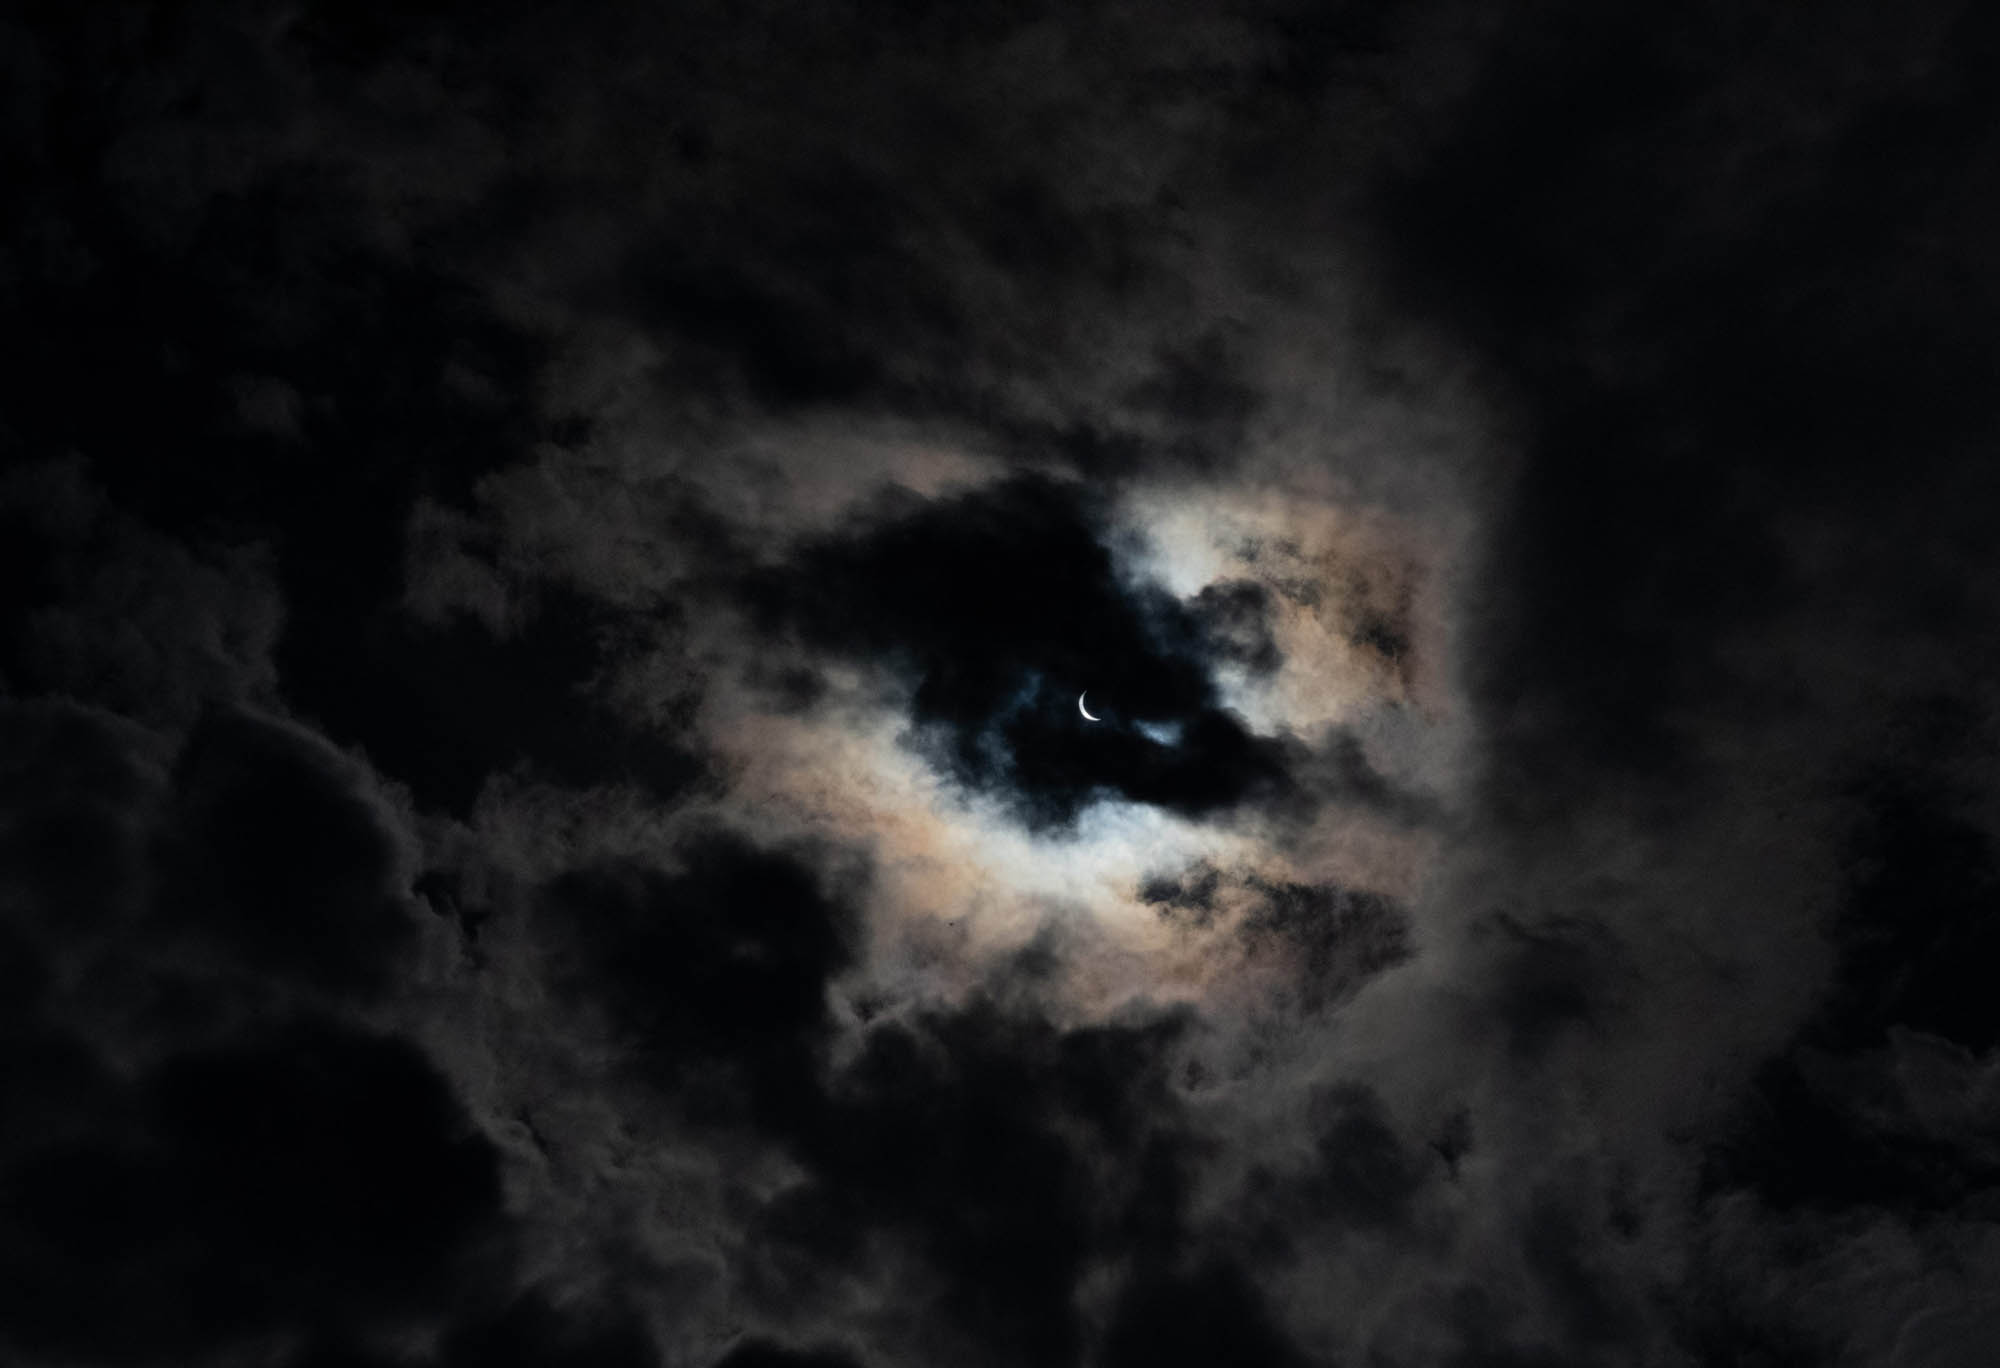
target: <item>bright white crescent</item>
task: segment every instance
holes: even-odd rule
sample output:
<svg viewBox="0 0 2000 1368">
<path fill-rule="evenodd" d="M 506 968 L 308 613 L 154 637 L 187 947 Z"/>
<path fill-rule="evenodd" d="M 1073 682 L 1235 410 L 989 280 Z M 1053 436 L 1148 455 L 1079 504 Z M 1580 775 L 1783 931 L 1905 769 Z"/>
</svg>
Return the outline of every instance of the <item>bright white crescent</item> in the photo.
<svg viewBox="0 0 2000 1368">
<path fill-rule="evenodd" d="M 1093 722 L 1101 719 L 1093 715 L 1088 711 L 1084 701 L 1087 697 L 1087 690 L 1082 694 L 1080 694 L 1078 702 L 1079 710 L 1084 718 Z"/>
</svg>

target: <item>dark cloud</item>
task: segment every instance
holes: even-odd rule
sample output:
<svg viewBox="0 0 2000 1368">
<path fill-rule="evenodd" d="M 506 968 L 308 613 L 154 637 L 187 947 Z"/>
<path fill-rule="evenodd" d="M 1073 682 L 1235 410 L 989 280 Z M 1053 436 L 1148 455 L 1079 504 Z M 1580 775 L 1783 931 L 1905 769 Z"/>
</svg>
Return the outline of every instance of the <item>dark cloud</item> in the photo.
<svg viewBox="0 0 2000 1368">
<path fill-rule="evenodd" d="M 1203 1266 L 1189 1274 L 1144 1276 L 1127 1289 L 1114 1312 L 1099 1361 L 1103 1368 L 1187 1368 L 1223 1361 L 1255 1368 L 1304 1368 L 1310 1361 L 1274 1322 L 1249 1279 L 1240 1269 L 1220 1263 Z"/>
<path fill-rule="evenodd" d="M 935 265 L 898 242 L 914 214 L 897 189 L 843 161 L 828 161 L 787 184 L 779 211 L 742 227 L 770 237 L 753 245 L 723 233 L 681 244 L 648 243 L 621 289 L 626 306 L 638 305 L 651 329 L 691 345 L 695 354 L 681 363 L 691 373 L 740 387 L 751 404 L 784 408 L 890 398 L 909 381 L 896 373 L 905 357 L 964 360 L 967 344 L 949 281 L 937 278 Z"/>
<path fill-rule="evenodd" d="M 1203 861 L 1176 874 L 1149 876 L 1137 890 L 1140 901 L 1156 908 L 1162 920 L 1202 934 L 1222 925 L 1252 959 L 1272 960 L 1294 968 L 1300 1004 L 1313 1010 L 1345 998 L 1368 980 L 1409 958 L 1407 911 L 1385 895 L 1330 883 L 1314 884 L 1274 880 L 1249 872 L 1224 870 Z"/>
<path fill-rule="evenodd" d="M 166 1149 L 219 1238 L 257 1261 L 231 1274 L 272 1281 L 253 1296 L 341 1295 L 349 1290 L 392 1300 L 418 1294 L 445 1266 L 442 1258 L 465 1244 L 499 1209 L 497 1158 L 431 1065 L 408 1042 L 308 1024 L 273 1034 L 265 1043 L 170 1059 L 154 1084 L 154 1101 Z"/>
<path fill-rule="evenodd" d="M 1990 912 L 2000 898 L 2000 876 L 1993 835 L 1959 808 L 1964 799 L 1934 773 L 1874 774 L 1859 787 L 1862 815 L 1847 845 L 1849 881 L 1831 927 L 1839 958 L 1832 993 L 1807 1033 L 1815 1043 L 1852 1050 L 1878 1044 L 1894 1024 L 1933 1034 L 1983 1054 L 2000 1041 L 2000 1009 L 1978 969 L 2000 952 L 2000 929 Z"/>
<path fill-rule="evenodd" d="M 627 1310 L 572 1299 L 559 1301 L 532 1287 L 491 1312 L 471 1312 L 446 1322 L 431 1353 L 358 1342 L 351 1333 L 319 1338 L 290 1360 L 287 1368 L 470 1368 L 484 1363 L 503 1368 L 541 1368 L 545 1365 L 562 1365 L 566 1368 L 653 1368 L 661 1362 L 649 1332 Z"/>
<path fill-rule="evenodd" d="M 1277 669 L 1283 658 L 1272 633 L 1270 622 L 1270 591 L 1256 581 L 1242 580 L 1206 585 L 1195 595 L 1191 609 L 1218 656 L 1258 674 L 1267 674 Z"/>
<path fill-rule="evenodd" d="M 0 478 L 0 520 L 8 525 L 13 562 L 12 605 L 0 608 L 0 671 L 18 691 L 68 696 L 154 725 L 183 725 L 210 704 L 269 701 L 273 683 L 270 659 L 283 616 L 267 553 L 260 545 L 194 548 L 156 532 L 110 503 L 82 460 L 73 454 L 49 461 L 24 463 Z"/>
<path fill-rule="evenodd" d="M 322 1317 L 389 1318 L 436 1304 L 452 1288 L 453 1262 L 471 1253 L 501 1212 L 498 1155 L 476 1132 L 437 1072 L 408 1043 L 314 1020 L 270 1030 L 261 1041 L 172 1055 L 135 1089 L 106 1098 L 102 1136 L 47 1143 L 15 1158 L 6 1175 L 10 1216 L 0 1254 L 5 1259 L 4 1334 L 26 1351 L 123 1362 L 180 1356 Z"/>
<path fill-rule="evenodd" d="M 1616 1347 L 1633 1343 L 1640 1324 L 1635 1309 L 1625 1303 L 1623 1291 L 1604 1267 L 1601 1252 L 1592 1246 L 1593 1233 L 1566 1194 L 1544 1192 L 1533 1205 L 1525 1225 L 1522 1251 L 1526 1267 L 1549 1294 L 1548 1300 L 1565 1340 L 1581 1349 L 1602 1353 L 1618 1351 Z"/>
<path fill-rule="evenodd" d="M 1170 1049 L 1185 1027 L 1180 1020 L 1063 1030 L 1039 1019 L 975 1003 L 969 1010 L 875 1027 L 860 1057 L 834 1077 L 820 1112 L 793 1143 L 809 1166 L 810 1182 L 784 1195 L 766 1216 L 762 1234 L 780 1256 L 806 1253 L 835 1265 L 858 1256 L 871 1230 L 906 1240 L 926 1268 L 935 1312 L 993 1362 L 1075 1363 L 1085 1334 L 1075 1286 L 1090 1259 L 1166 1254 L 1177 1247 L 1191 1141 L 1170 1083 Z"/>
<path fill-rule="evenodd" d="M 1728 1305 L 1728 1296 L 1716 1296 L 1687 1317 L 1686 1324 L 1680 1327 L 1680 1338 L 1701 1362 L 1725 1359 L 1754 1368 L 1806 1368 L 1826 1361 L 1840 1352 L 1829 1336 L 1805 1328 L 1772 1325 L 1768 1317 L 1747 1315 L 1740 1308 Z"/>
<path fill-rule="evenodd" d="M 1979 972 L 1991 926 L 1995 874 L 1990 836 L 1955 810 L 1950 787 L 1933 776 L 1922 783 L 1905 774 L 1874 774 L 1859 788 L 1860 813 L 1848 843 L 1849 882 L 1831 923 L 1838 964 L 1818 1007 L 1784 1051 L 1762 1064 L 1722 1137 L 1705 1154 L 1704 1181 L 1711 1191 L 1745 1190 L 1776 1209 L 1948 1211 L 2000 1188 L 2000 1153 L 1960 1126 L 1942 1123 L 1929 1089 L 1911 1079 L 1902 1060 L 1934 1052 L 1947 1059 L 1982 1057 L 1996 1041 L 1991 996 Z"/>
<path fill-rule="evenodd" d="M 1311 1143 L 1309 1156 L 1284 1164 L 1259 1164 L 1250 1174 L 1241 1211 L 1251 1250 L 1276 1267 L 1296 1267 L 1314 1249 L 1353 1235 L 1413 1239 L 1413 1223 L 1425 1185 L 1440 1177 L 1441 1168 L 1431 1150 L 1413 1143 L 1396 1125 L 1378 1093 L 1363 1084 L 1346 1082 L 1320 1087 L 1309 1100 Z"/>
<path fill-rule="evenodd" d="M 559 1305 L 538 1291 L 528 1291 L 496 1315 L 455 1325 L 442 1338 L 438 1368 L 477 1368 L 478 1364 L 501 1368 L 538 1368 L 559 1363 L 567 1368 L 650 1368 L 660 1362 L 649 1333 L 638 1319 L 622 1308 L 587 1305 Z"/>
<path fill-rule="evenodd" d="M 1846 586 L 1802 575 L 1776 534 L 1787 517 L 1822 517 L 1859 529 L 1880 512 L 1872 500 L 1938 499 L 1937 480 L 1986 482 L 1955 463 L 1969 435 L 1992 430 L 1993 343 L 1966 326 L 1995 288 L 1987 229 L 2000 205 L 1987 178 L 1971 170 L 1991 144 L 1990 97 L 1955 73 L 1992 49 L 1992 23 L 1974 10 L 1938 4 L 1871 25 L 1856 6 L 1841 11 L 1871 35 L 1864 43 L 1708 7 L 1692 17 L 1565 6 L 1507 20 L 1449 130 L 1401 191 L 1396 256 L 1411 291 L 1461 329 L 1514 385 L 1529 425 L 1527 468 L 1502 525 L 1475 662 L 1508 763 L 1533 773 L 1514 792 L 1559 800 L 1566 778 L 1681 773 L 1689 717 L 1766 701 L 1718 647 L 1731 631 L 1771 629 L 1776 615 Z M 1925 555 L 1906 546 L 1888 558 L 1874 589 L 1906 604 Z M 1751 126 L 1729 111 L 1743 100 L 1796 101 L 1797 117 L 1780 126 Z"/>
<path fill-rule="evenodd" d="M 408 783 L 422 805 L 460 813 L 469 809 L 490 776 L 517 773 L 568 786 L 628 783 L 662 800 L 684 795 L 705 777 L 704 761 L 668 727 L 650 727 L 624 715 L 594 687 L 605 665 L 616 658 L 617 617 L 573 594 L 551 589 L 540 596 L 525 622 L 503 636 L 470 615 L 426 625 L 393 608 L 373 612 L 354 638 L 312 646 L 329 675 L 325 695 L 310 695 L 319 720 L 337 735 L 352 736 L 386 770 Z"/>
<path fill-rule="evenodd" d="M 1711 1192 L 1748 1191 L 1775 1210 L 1863 1211 L 1873 1208 L 1909 1213 L 1943 1213 L 2000 1188 L 2000 1157 L 1985 1145 L 1935 1126 L 1895 1084 L 1888 1059 L 1881 1056 L 1844 1057 L 1797 1046 L 1763 1065 L 1724 1135 L 1706 1152 L 1703 1181 Z"/>
<path fill-rule="evenodd" d="M 417 931 L 405 903 L 405 839 L 366 769 L 312 733 L 271 716 L 229 709 L 210 713 L 178 749 L 151 731 L 75 703 L 9 703 L 0 711 L 11 740 L 0 804 L 8 889 L 0 929 L 11 971 L 0 1049 L 10 1102 L 0 1133 L 0 1182 L 6 1189 L 0 1334 L 17 1352 L 98 1363 L 179 1360 L 319 1322 L 387 1325 L 436 1311 L 503 1236 L 499 1155 L 474 1128 L 450 1085 L 409 1041 L 297 1010 L 302 1001 L 380 1000 L 400 980 Z"/>
<path fill-rule="evenodd" d="M 813 1094 L 815 1064 L 830 1029 L 827 980 L 851 962 L 859 929 L 855 909 L 797 854 L 759 849 L 732 834 L 712 834 L 687 843 L 672 873 L 629 863 L 570 871 L 545 888 L 537 909 L 538 925 L 553 949 L 552 971 L 560 990 L 601 1005 L 647 1078 L 667 1089 L 686 1088 L 704 1109 L 749 1104 L 769 1125 L 788 1126 Z"/>
<path fill-rule="evenodd" d="M 9 1152 L 41 1135 L 64 1128 L 101 1096 L 111 1081 L 103 1063 L 85 1040 L 46 1019 L 52 981 L 51 967 L 30 942 L 9 932 L 0 935 L 0 947 L 6 950 L 4 987 L 8 992 L 4 1017 L 0 1017 L 0 1078 L 10 1099 L 8 1125 L 3 1135 Z"/>
<path fill-rule="evenodd" d="M 1185 919 L 1199 930 L 1212 925 L 1220 909 L 1218 897 L 1223 883 L 1223 872 L 1211 863 L 1202 862 L 1176 875 L 1154 875 L 1142 882 L 1137 894 L 1141 901 L 1161 909 L 1160 915 Z"/>
<path fill-rule="evenodd" d="M 5 933 L 21 943 L 25 964 L 61 964 L 60 988 L 26 1017 L 33 1031 L 60 1020 L 75 1028 L 139 1031 L 152 1049 L 265 1011 L 289 1012 L 303 1001 L 375 1003 L 406 982 L 420 935 L 408 884 L 414 872 L 414 841 L 372 772 L 310 731 L 273 715 L 239 709 L 213 709 L 178 742 L 99 709 L 45 700 L 0 704 L 8 760 L 0 770 L 0 843 Z"/>
<path fill-rule="evenodd" d="M 838 1350 L 791 1349 L 773 1342 L 760 1340 L 746 1342 L 733 1349 L 715 1364 L 715 1368 L 860 1368 L 859 1361 Z"/>
<path fill-rule="evenodd" d="M 1632 974 L 1612 932 L 1600 921 L 1584 916 L 1560 916 L 1530 923 L 1504 911 L 1488 917 L 1481 925 L 1494 949 L 1489 982 L 1492 996 L 1488 1007 L 1514 1053 L 1526 1059 L 1535 1059 L 1571 1033 L 1605 1029 L 1607 1013 L 1615 1011 Z"/>
<path fill-rule="evenodd" d="M 159 780 L 141 743 L 145 734 L 105 714 L 67 702 L 0 703 L 0 842 L 0 878 L 8 888 L 9 920 L 41 935 L 98 933 L 129 918 L 144 894 L 150 809 Z"/>
<path fill-rule="evenodd" d="M 1298 764 L 1302 780 L 1327 800 L 1357 807 L 1395 823 L 1412 827 L 1437 824 L 1443 815 L 1442 805 L 1432 795 L 1392 779 L 1372 761 L 1362 740 L 1351 730 L 1337 727 L 1324 734 L 1314 752 Z"/>
<path fill-rule="evenodd" d="M 1395 288 L 1465 339 L 1505 383 L 1523 439 L 1521 478 L 1498 510 L 1469 654 L 1495 813 L 1541 868 L 1578 863 L 1566 840 L 1598 803 L 1621 803 L 1703 864 L 1712 837 L 1689 813 L 1776 833 L 1802 814 L 1771 795 L 1783 783 L 1811 791 L 1817 841 L 1775 838 L 1756 879 L 1709 863 L 1682 896 L 1758 910 L 1795 888 L 1818 910 L 1829 941 L 1730 982 L 1806 1004 L 1806 1017 L 1696 1134 L 1702 1179 L 1696 1229 L 1756 1251 L 1686 1281 L 1681 1336 L 1701 1361 L 1800 1363 L 1885 1353 L 1904 1310 L 1832 1304 L 1829 1269 L 1868 1257 L 1850 1231 L 1983 1222 L 1992 1161 L 1911 1061 L 1934 1058 L 1942 1079 L 1994 1039 L 1963 969 L 1981 955 L 1990 882 L 1990 784 L 1964 778 L 1990 749 L 1983 628 L 1994 558 L 1955 510 L 1991 501 L 1991 468 L 1964 458 L 1996 432 L 1994 341 L 1969 324 L 1994 298 L 1992 146 L 1992 94 L 1966 74 L 1991 58 L 1997 31 L 1985 10 L 1942 3 L 1883 14 L 1841 5 L 1806 27 L 1706 6 L 1682 13 L 1561 6 L 1503 18 L 1463 98 L 1387 200 Z M 1489 923 L 1490 1013 L 1522 1060 L 1613 1037 L 1662 965 L 1635 957 L 1607 906 L 1581 918 Z M 1520 1236 L 1558 1322 L 1588 1362 L 1609 1353 L 1633 1300 L 1592 1276 L 1586 1204 L 1537 1206 Z M 1902 718 L 1941 705 L 1953 742 L 1916 739 Z M 1866 676 L 1862 704 L 1831 681 Z M 1506 1344 L 1506 1325 L 1486 1323 L 1477 1337 Z"/>
<path fill-rule="evenodd" d="M 1427 1167 L 1421 1154 L 1413 1152 L 1390 1123 L 1379 1098 L 1365 1088 L 1350 1084 L 1333 1087 L 1314 1101 L 1317 1117 L 1316 1165 L 1306 1185 L 1308 1199 L 1320 1206 L 1331 1221 L 1353 1228 L 1400 1224 L 1406 1217 L 1411 1202 L 1422 1182 Z"/>
<path fill-rule="evenodd" d="M 390 1352 L 355 1343 L 351 1339 L 343 1337 L 312 1344 L 294 1358 L 287 1368 L 407 1368 L 408 1360 Z"/>
<path fill-rule="evenodd" d="M 42 339 L 11 353 L 3 386 L 14 451 L 30 457 L 79 459 L 117 511 L 196 548 L 185 588 L 161 587 L 156 566 L 137 585 L 107 569 L 72 590 L 68 617 L 17 625 L 8 644 L 33 646 L 28 681 L 75 690 L 87 672 L 125 694 L 203 685 L 148 668 L 143 651 L 215 658 L 211 698 L 227 683 L 228 631 L 269 631 L 289 702 L 414 786 L 425 806 L 467 807 L 485 775 L 524 754 L 564 783 L 629 778 L 675 791 L 696 769 L 673 745 L 623 726 L 598 702 L 570 698 L 595 663 L 589 625 L 558 608 L 506 644 L 466 627 L 421 628 L 402 613 L 407 525 L 419 498 L 463 503 L 480 475 L 532 457 L 565 417 L 538 409 L 549 339 L 498 312 L 453 260 L 402 255 L 384 242 L 369 195 L 339 166 L 347 154 L 323 142 L 340 111 L 305 109 L 291 49 L 218 13 L 140 21 L 154 46 L 82 17 L 39 33 L 53 71 L 42 126 L 65 134 L 28 140 L 28 213 L 8 223 L 15 336 Z M 254 613 L 199 577 L 251 544 L 266 549 L 283 603 Z M 61 599 L 31 536 L 15 543 L 23 587 L 38 585 L 44 619 Z M 80 87 L 96 80 L 127 83 L 129 125 L 86 110 Z M 166 164 L 127 183 L 91 174 L 102 162 L 157 156 Z M 92 612 L 99 636 L 59 630 L 79 611 Z M 281 129 L 300 139 L 298 156 L 273 152 Z M 145 556 L 145 542 L 127 534 L 117 558 Z M 320 28 L 309 19 L 298 27 L 309 51 Z M 104 619 L 123 622 L 124 636 L 103 639 Z M 436 38 L 437 15 L 409 32 Z M 171 546 L 152 561 L 192 553 Z"/>
<path fill-rule="evenodd" d="M 1531 1347 L 1505 1343 L 1482 1326 L 1476 1324 L 1464 1331 L 1464 1341 L 1446 1362 L 1453 1368 L 1577 1368 L 1579 1360 L 1565 1353 L 1537 1346 Z"/>
<path fill-rule="evenodd" d="M 1188 345 L 1163 349 L 1155 373 L 1135 387 L 1126 398 L 1139 410 L 1157 415 L 1172 435 L 1154 457 L 1198 468 L 1228 465 L 1264 398 L 1247 377 L 1224 335 L 1211 332 Z"/>
<path fill-rule="evenodd" d="M 1394 901 L 1378 893 L 1335 886 L 1272 882 L 1252 877 L 1246 885 L 1255 900 L 1239 926 L 1239 934 L 1254 951 L 1273 943 L 1283 947 L 1282 953 L 1298 960 L 1308 1003 L 1315 1004 L 1353 990 L 1358 984 L 1409 957 L 1406 914 Z"/>
<path fill-rule="evenodd" d="M 316 736 L 281 722 L 243 713 L 216 713 L 195 727 L 175 767 L 169 811 L 160 834 L 157 914 L 166 924 L 212 938 L 255 970 L 325 990 L 369 996 L 379 994 L 416 937 L 408 900 L 406 859 L 365 771 Z"/>
<path fill-rule="evenodd" d="M 1219 705 L 1210 671 L 1237 648 L 1216 643 L 1196 612 L 1154 586 L 1126 582 L 1114 562 L 1105 511 L 1078 486 L 1025 477 L 937 502 L 889 499 L 865 529 L 802 547 L 785 566 L 750 585 L 751 600 L 765 619 L 829 650 L 892 664 L 913 679 L 912 709 L 922 742 L 951 776 L 1002 797 L 1033 827 L 1065 825 L 1095 798 L 1116 797 L 1198 815 L 1284 795 L 1289 787 L 1283 751 Z M 1077 713 L 1075 699 L 1092 692 L 1106 721 L 1093 725 Z M 1140 727 L 1173 728 L 1163 741 Z"/>
</svg>

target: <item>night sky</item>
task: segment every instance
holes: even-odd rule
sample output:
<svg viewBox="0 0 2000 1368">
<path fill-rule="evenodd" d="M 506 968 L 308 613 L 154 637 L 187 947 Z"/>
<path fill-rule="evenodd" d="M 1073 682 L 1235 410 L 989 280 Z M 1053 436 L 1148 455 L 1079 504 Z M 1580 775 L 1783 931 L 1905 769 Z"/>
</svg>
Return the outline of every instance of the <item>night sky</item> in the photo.
<svg viewBox="0 0 2000 1368">
<path fill-rule="evenodd" d="M 1269 2 L 381 4 L 26 0 L 0 26 L 0 1363 L 218 1368 L 1979 1368 L 2000 1358 L 2000 8 L 1964 3 Z"/>
</svg>

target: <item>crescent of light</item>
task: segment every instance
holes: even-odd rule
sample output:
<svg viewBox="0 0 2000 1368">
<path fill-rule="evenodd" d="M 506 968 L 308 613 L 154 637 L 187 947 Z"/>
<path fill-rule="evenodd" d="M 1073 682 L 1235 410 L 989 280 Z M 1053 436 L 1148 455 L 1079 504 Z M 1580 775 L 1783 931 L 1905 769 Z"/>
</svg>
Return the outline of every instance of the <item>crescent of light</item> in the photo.
<svg viewBox="0 0 2000 1368">
<path fill-rule="evenodd" d="M 1093 722 L 1101 719 L 1089 713 L 1083 702 L 1087 696 L 1087 690 L 1082 694 L 1080 694 L 1078 702 L 1079 710 L 1084 718 Z"/>
</svg>

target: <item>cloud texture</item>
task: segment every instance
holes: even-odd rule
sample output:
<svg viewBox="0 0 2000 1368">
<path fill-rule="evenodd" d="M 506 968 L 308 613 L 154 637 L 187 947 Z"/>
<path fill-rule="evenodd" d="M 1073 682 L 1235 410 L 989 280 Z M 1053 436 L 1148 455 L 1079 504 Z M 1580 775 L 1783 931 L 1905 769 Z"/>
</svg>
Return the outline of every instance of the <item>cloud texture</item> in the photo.
<svg viewBox="0 0 2000 1368">
<path fill-rule="evenodd" d="M 1470 5 L 650 6 L 169 6 L 133 0 L 0 19 L 9 208 L 0 236 L 0 1348 L 19 1363 L 756 1368 L 1882 1364 L 1919 1368 L 1985 1361 L 2000 1263 L 1994 659 L 1996 352 L 1995 22 L 1979 7 Z"/>
</svg>

